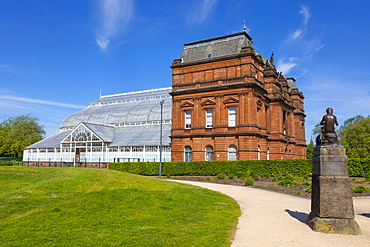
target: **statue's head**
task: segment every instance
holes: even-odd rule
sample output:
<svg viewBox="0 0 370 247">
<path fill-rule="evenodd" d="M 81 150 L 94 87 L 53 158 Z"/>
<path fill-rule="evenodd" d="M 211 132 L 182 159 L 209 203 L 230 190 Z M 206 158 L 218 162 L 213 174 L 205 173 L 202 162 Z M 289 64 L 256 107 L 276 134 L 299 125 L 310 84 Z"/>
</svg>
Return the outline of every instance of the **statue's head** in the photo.
<svg viewBox="0 0 370 247">
<path fill-rule="evenodd" d="M 333 113 L 333 109 L 331 108 L 327 108 L 326 111 L 327 114 L 332 114 Z"/>
</svg>

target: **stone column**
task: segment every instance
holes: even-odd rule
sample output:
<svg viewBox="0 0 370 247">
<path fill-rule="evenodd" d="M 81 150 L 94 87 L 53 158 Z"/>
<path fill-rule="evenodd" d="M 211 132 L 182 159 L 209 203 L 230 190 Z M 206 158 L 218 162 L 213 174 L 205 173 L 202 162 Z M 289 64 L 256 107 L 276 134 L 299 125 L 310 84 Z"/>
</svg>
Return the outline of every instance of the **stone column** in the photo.
<svg viewBox="0 0 370 247">
<path fill-rule="evenodd" d="M 355 219 L 352 197 L 350 187 L 350 180 L 348 176 L 348 157 L 347 159 L 345 148 L 336 146 L 317 146 L 314 151 L 314 155 L 312 160 L 313 164 L 312 185 L 311 210 L 306 223 L 315 231 L 327 233 L 358 235 L 362 233 Z"/>
</svg>

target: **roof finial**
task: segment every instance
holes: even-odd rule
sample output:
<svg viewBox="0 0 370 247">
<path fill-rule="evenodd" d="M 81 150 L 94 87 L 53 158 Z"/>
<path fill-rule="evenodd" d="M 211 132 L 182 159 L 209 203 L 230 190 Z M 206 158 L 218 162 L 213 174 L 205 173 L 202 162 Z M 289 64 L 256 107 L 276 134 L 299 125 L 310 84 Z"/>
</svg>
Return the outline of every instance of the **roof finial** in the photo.
<svg viewBox="0 0 370 247">
<path fill-rule="evenodd" d="M 247 30 L 246 21 L 244 19 L 243 31 L 246 32 Z"/>
<path fill-rule="evenodd" d="M 272 50 L 272 53 L 270 57 L 270 64 L 273 65 L 274 65 L 274 50 Z"/>
</svg>

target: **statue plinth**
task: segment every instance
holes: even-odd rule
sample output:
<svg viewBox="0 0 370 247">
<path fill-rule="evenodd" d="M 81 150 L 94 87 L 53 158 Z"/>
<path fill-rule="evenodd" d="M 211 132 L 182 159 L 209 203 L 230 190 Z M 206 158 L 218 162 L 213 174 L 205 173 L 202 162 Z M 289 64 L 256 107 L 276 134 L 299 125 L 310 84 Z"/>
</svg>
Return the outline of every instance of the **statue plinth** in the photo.
<svg viewBox="0 0 370 247">
<path fill-rule="evenodd" d="M 333 146 L 317 146 L 314 150 L 314 155 L 312 160 L 313 164 L 312 185 L 311 208 L 311 212 L 308 217 L 307 224 L 315 231 L 327 233 L 358 235 L 362 233 L 355 219 L 352 195 L 351 194 L 350 180 L 348 176 L 348 160 L 345 149 L 343 147 Z"/>
</svg>

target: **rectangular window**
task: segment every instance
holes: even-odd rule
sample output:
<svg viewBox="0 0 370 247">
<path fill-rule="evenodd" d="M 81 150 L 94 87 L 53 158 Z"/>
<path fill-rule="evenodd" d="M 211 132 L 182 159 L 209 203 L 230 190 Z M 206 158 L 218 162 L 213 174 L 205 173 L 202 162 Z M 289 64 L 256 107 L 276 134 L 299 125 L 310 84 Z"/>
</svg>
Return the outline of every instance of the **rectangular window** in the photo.
<svg viewBox="0 0 370 247">
<path fill-rule="evenodd" d="M 191 127 L 191 111 L 189 110 L 187 111 L 185 111 L 185 129 L 190 129 Z"/>
<path fill-rule="evenodd" d="M 229 107 L 228 110 L 228 126 L 231 127 L 235 127 L 236 125 L 236 107 Z"/>
<path fill-rule="evenodd" d="M 213 122 L 213 110 L 211 109 L 206 109 L 206 128 L 212 128 Z"/>
</svg>

